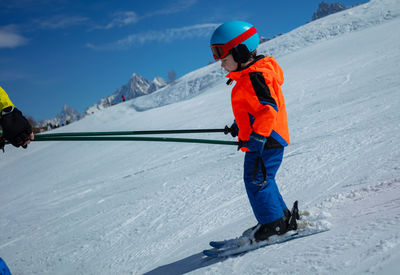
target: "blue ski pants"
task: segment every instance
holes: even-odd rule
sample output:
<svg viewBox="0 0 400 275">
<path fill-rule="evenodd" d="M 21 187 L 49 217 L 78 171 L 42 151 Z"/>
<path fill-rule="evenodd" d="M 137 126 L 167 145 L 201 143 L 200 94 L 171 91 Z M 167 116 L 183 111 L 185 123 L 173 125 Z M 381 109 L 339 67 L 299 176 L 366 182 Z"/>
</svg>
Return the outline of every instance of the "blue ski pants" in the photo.
<svg viewBox="0 0 400 275">
<path fill-rule="evenodd" d="M 8 267 L 2 258 L 0 256 L 0 275 L 11 275 L 10 271 Z"/>
<path fill-rule="evenodd" d="M 244 164 L 244 180 L 247 194 L 255 216 L 259 224 L 267 224 L 283 217 L 284 211 L 287 207 L 279 191 L 275 181 L 275 176 L 281 164 L 283 157 L 284 147 L 278 148 L 265 149 L 261 155 L 256 152 L 246 152 Z M 265 169 L 262 168 L 263 165 Z"/>
</svg>

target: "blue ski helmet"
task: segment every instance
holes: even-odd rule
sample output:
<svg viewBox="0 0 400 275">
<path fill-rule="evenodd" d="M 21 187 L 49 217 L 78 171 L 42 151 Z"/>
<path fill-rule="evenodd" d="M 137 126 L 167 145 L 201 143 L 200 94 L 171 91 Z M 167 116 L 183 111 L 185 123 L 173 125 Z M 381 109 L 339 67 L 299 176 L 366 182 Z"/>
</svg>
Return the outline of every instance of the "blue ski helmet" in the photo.
<svg viewBox="0 0 400 275">
<path fill-rule="evenodd" d="M 259 35 L 257 31 L 253 25 L 247 22 L 243 21 L 231 21 L 223 24 L 218 27 L 214 32 L 210 40 L 210 46 L 215 60 L 221 59 L 225 57 L 230 53 L 232 53 L 236 61 L 243 61 L 243 54 L 249 57 L 251 52 L 252 52 L 258 48 L 259 40 Z M 236 55 L 230 51 L 235 48 L 237 48 Z M 242 60 L 236 60 L 235 56 L 236 57 Z"/>
</svg>

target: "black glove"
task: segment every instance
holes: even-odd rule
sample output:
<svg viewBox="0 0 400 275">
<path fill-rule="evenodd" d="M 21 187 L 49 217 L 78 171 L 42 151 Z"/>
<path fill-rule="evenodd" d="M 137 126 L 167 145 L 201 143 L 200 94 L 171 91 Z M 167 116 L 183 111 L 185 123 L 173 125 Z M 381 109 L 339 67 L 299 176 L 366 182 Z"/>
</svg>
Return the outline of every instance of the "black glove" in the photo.
<svg viewBox="0 0 400 275">
<path fill-rule="evenodd" d="M 244 141 L 240 139 L 239 140 L 237 150 L 237 151 L 242 150 L 244 152 L 246 152 L 250 150 L 247 148 L 248 146 L 248 141 Z"/>
<path fill-rule="evenodd" d="M 0 150 L 2 150 L 4 154 L 5 150 L 4 149 L 6 144 L 6 143 L 5 139 L 2 138 L 4 137 L 0 137 Z"/>
<path fill-rule="evenodd" d="M 26 141 L 28 141 L 32 132 L 32 128 L 28 121 L 17 108 L 11 107 L 7 107 L 2 111 L 2 115 L 0 119 L 0 124 L 3 129 L 3 138 L 7 140 L 16 147 L 22 146 L 26 148 L 24 145 Z"/>
<path fill-rule="evenodd" d="M 225 126 L 225 131 L 223 132 L 227 135 L 229 132 L 232 136 L 233 137 L 237 137 L 239 132 L 239 129 L 236 123 L 236 121 L 234 121 L 232 125 L 230 126 L 232 127 Z"/>
</svg>

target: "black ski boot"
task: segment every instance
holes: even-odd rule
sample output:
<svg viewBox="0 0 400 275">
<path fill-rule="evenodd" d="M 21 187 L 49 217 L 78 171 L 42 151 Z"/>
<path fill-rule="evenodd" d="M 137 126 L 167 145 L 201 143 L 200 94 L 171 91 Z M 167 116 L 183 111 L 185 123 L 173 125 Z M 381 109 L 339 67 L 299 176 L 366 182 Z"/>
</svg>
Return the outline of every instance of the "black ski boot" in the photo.
<svg viewBox="0 0 400 275">
<path fill-rule="evenodd" d="M 257 242 L 266 240 L 270 237 L 274 235 L 281 235 L 287 232 L 288 230 L 288 226 L 287 219 L 284 215 L 283 217 L 270 223 L 266 224 L 262 224 L 258 226 L 255 230 L 254 234 L 254 238 Z"/>
<path fill-rule="evenodd" d="M 255 241 L 262 241 L 267 240 L 271 236 L 276 235 L 280 235 L 284 234 L 289 231 L 293 230 L 297 230 L 297 221 L 300 217 L 298 207 L 298 201 L 295 201 L 292 208 L 292 212 L 287 209 L 284 210 L 284 216 L 279 219 L 267 224 L 259 224 L 247 230 L 243 234 L 243 236 L 248 236 L 255 239 Z"/>
<path fill-rule="evenodd" d="M 251 236 L 253 231 L 255 230 L 258 225 L 259 227 L 259 224 L 256 225 L 246 230 L 242 233 L 242 236 Z"/>
<path fill-rule="evenodd" d="M 256 225 L 246 230 L 242 233 L 242 236 L 250 236 L 252 232 L 256 229 L 257 226 L 259 226 L 259 224 Z M 291 211 L 290 213 L 289 209 L 285 209 L 284 212 L 284 217 L 288 220 L 289 220 L 291 216 Z"/>
</svg>

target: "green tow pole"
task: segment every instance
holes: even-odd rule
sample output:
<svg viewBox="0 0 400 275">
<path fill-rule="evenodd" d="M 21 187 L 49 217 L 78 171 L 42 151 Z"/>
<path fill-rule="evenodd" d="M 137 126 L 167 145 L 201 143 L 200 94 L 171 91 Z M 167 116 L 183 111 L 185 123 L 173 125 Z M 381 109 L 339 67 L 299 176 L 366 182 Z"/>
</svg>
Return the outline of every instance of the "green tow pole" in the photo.
<svg viewBox="0 0 400 275">
<path fill-rule="evenodd" d="M 218 133 L 216 132 L 228 133 L 229 129 L 226 125 L 226 129 L 196 129 L 174 130 L 160 130 L 138 131 L 120 131 L 98 132 L 73 132 L 63 133 L 41 134 L 35 135 L 35 137 L 48 137 L 71 136 L 111 136 L 134 135 L 141 135 L 164 134 L 180 134 L 203 133 Z"/>
<path fill-rule="evenodd" d="M 71 132 L 63 133 L 41 134 L 36 134 L 33 141 L 141 141 L 164 142 L 191 143 L 225 145 L 238 145 L 238 142 L 218 140 L 203 139 L 185 138 L 163 137 L 132 137 L 135 135 L 165 134 L 181 134 L 204 133 L 211 133 L 222 132 L 226 134 L 230 132 L 230 128 L 226 125 L 225 129 L 196 129 L 174 130 L 161 130 L 139 131 L 122 131 L 100 132 Z M 4 145 L 9 143 L 3 139 L 2 149 L 4 149 Z"/>
<path fill-rule="evenodd" d="M 164 142 L 168 142 L 191 143 L 211 144 L 226 145 L 238 145 L 238 142 L 218 140 L 201 139 L 183 138 L 156 137 L 134 137 L 112 136 L 52 136 L 52 137 L 40 135 L 36 135 L 34 141 L 143 141 Z"/>
</svg>

